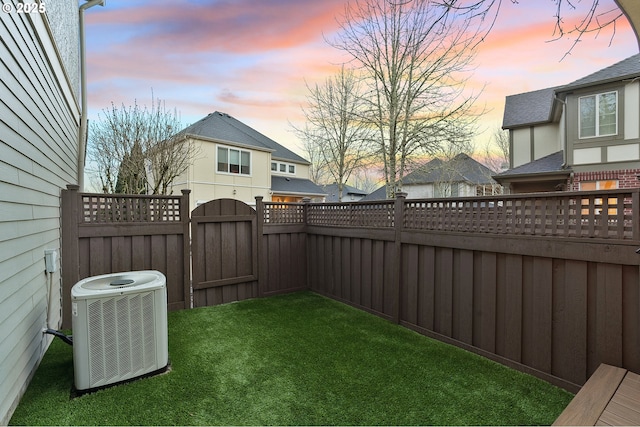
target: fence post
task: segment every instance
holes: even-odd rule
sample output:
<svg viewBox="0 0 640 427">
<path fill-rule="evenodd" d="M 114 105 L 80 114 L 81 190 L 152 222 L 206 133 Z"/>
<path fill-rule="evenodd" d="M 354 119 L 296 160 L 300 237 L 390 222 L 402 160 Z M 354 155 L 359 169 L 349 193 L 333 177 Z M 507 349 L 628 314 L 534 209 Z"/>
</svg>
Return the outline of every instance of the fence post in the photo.
<svg viewBox="0 0 640 427">
<path fill-rule="evenodd" d="M 402 243 L 401 238 L 404 225 L 404 204 L 407 194 L 403 192 L 397 192 L 394 204 L 394 223 L 395 239 L 394 258 L 392 266 L 393 270 L 393 276 L 395 293 L 392 312 L 392 317 L 395 323 L 399 323 L 402 319 Z"/>
<path fill-rule="evenodd" d="M 72 327 L 71 311 L 71 288 L 80 280 L 79 275 L 79 232 L 78 228 L 80 199 L 81 197 L 78 192 L 79 186 L 75 184 L 68 184 L 66 190 L 61 190 L 61 239 L 62 243 L 61 254 L 62 294 L 62 329 L 69 329 Z"/>
<path fill-rule="evenodd" d="M 192 308 L 191 291 L 191 245 L 190 222 L 190 189 L 181 189 L 182 194 L 180 202 L 180 219 L 183 224 L 183 277 L 183 287 L 184 309 L 188 309 Z"/>
<path fill-rule="evenodd" d="M 264 230 L 264 207 L 263 196 L 255 196 L 256 204 L 256 246 L 258 273 L 257 271 L 258 283 L 258 296 L 263 298 L 265 291 L 266 276 L 265 278 L 266 270 L 266 259 L 263 261 L 263 242 L 264 238 L 263 234 Z"/>
</svg>

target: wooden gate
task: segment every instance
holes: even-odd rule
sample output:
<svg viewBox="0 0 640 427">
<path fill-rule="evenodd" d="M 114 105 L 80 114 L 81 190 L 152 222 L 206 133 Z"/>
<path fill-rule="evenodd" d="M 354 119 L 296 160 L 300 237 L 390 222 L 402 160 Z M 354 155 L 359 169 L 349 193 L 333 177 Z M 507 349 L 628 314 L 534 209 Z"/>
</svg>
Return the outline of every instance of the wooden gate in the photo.
<svg viewBox="0 0 640 427">
<path fill-rule="evenodd" d="M 199 206 L 191 212 L 192 234 L 192 249 L 193 307 L 210 306 L 259 296 L 258 281 L 258 255 L 257 216 L 255 210 L 243 202 L 231 199 L 216 199 Z"/>
</svg>

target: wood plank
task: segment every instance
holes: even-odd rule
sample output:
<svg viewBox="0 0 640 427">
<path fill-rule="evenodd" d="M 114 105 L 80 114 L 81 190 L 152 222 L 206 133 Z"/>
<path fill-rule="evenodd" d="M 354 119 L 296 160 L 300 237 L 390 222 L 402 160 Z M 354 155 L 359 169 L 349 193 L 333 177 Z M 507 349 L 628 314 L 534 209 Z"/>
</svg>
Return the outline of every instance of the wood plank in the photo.
<svg viewBox="0 0 640 427">
<path fill-rule="evenodd" d="M 640 413 L 638 410 L 620 403 L 615 400 L 617 395 L 609 403 L 600 418 L 601 420 L 609 422 L 609 420 L 617 419 L 621 421 L 614 424 L 618 425 L 640 425 Z M 633 402 L 637 405 L 637 401 Z"/>
<path fill-rule="evenodd" d="M 602 363 L 552 425 L 593 425 L 597 422 L 625 376 L 626 370 Z"/>
</svg>

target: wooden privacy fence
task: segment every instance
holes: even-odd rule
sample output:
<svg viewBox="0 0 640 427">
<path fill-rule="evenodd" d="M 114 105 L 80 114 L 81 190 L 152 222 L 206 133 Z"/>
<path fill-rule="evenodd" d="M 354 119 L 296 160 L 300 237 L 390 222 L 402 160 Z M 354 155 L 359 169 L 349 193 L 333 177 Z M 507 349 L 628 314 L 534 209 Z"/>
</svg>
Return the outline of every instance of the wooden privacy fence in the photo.
<svg viewBox="0 0 640 427">
<path fill-rule="evenodd" d="M 371 312 L 429 336 L 480 354 L 507 365 L 538 376 L 575 392 L 602 362 L 640 372 L 640 255 L 635 253 L 639 246 L 639 191 L 630 190 L 445 199 L 384 201 L 375 203 L 309 204 L 305 206 L 305 232 L 307 241 L 308 285 L 312 290 Z M 272 224 L 277 216 L 272 212 L 265 220 Z"/>
<path fill-rule="evenodd" d="M 181 196 L 110 195 L 79 193 L 77 185 L 69 185 L 62 193 L 62 257 L 63 303 L 63 328 L 71 328 L 70 290 L 73 285 L 86 277 L 123 271 L 152 269 L 162 271 L 167 279 L 168 310 L 190 308 L 189 213 L 189 190 L 184 190 Z"/>
<path fill-rule="evenodd" d="M 196 305 L 210 305 L 259 296 L 309 289 L 374 313 L 423 334 L 469 350 L 537 376 L 575 392 L 602 362 L 640 373 L 640 254 L 640 190 L 628 190 L 416 200 L 399 199 L 389 201 L 342 203 L 269 203 L 257 197 L 255 210 L 240 202 L 229 200 L 214 201 L 196 208 L 189 219 L 189 191 L 179 196 L 121 196 L 78 193 L 76 186 L 63 192 L 63 283 L 67 297 L 76 281 L 92 275 L 139 269 L 157 269 L 166 274 L 170 309 L 191 308 L 191 250 L 193 254 L 193 300 Z M 65 319 L 69 319 L 69 298 L 64 298 Z"/>
</svg>

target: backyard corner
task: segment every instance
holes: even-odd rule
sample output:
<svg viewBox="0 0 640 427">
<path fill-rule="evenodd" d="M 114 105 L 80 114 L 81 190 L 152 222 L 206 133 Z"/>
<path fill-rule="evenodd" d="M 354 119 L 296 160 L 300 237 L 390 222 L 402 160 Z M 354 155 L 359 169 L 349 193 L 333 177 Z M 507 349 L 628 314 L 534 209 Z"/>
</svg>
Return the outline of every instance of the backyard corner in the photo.
<svg viewBox="0 0 640 427">
<path fill-rule="evenodd" d="M 50 348 L 11 421 L 11 425 L 547 425 L 553 422 L 573 397 L 571 393 L 540 380 L 461 349 L 433 340 L 373 315 L 307 291 L 190 310 L 169 313 L 169 337 L 170 373 L 114 387 L 70 400 L 73 378 L 72 349 L 57 339 Z"/>
</svg>

